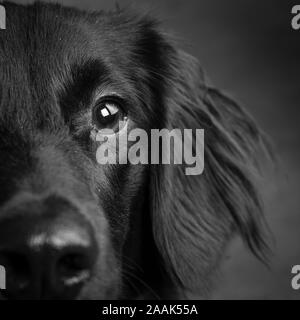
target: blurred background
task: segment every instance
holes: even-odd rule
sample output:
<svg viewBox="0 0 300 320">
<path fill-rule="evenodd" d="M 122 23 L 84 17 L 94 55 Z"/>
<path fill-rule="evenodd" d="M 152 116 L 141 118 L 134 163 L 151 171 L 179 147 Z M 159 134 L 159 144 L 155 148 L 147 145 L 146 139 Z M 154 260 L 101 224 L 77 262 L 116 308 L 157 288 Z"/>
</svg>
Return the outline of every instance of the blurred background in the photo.
<svg viewBox="0 0 300 320">
<path fill-rule="evenodd" d="M 139 12 L 148 12 L 163 22 L 163 27 L 177 38 L 182 48 L 198 58 L 212 83 L 219 88 L 223 89 L 243 104 L 256 119 L 262 128 L 271 136 L 278 154 L 280 170 L 276 171 L 264 186 L 267 219 L 274 236 L 273 253 L 269 269 L 254 259 L 239 240 L 234 241 L 230 247 L 218 279 L 214 299 L 300 299 L 300 291 L 293 290 L 291 286 L 291 267 L 300 263 L 300 104 L 300 30 L 296 31 L 291 28 L 291 9 L 298 1 L 278 0 L 148 0 L 121 0 L 117 1 L 105 0 L 59 0 L 55 2 L 90 10 L 111 9 L 118 3 L 121 8 L 128 7 Z M 27 3 L 32 1 L 14 0 L 19 3 Z"/>
</svg>

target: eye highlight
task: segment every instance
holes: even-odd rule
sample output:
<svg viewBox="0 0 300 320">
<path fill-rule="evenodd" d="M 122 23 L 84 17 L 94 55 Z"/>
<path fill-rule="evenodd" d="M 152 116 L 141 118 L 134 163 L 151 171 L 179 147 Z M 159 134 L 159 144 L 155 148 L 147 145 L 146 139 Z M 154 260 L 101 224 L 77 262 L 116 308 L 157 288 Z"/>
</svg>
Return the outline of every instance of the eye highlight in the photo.
<svg viewBox="0 0 300 320">
<path fill-rule="evenodd" d="M 122 107 L 121 103 L 118 99 L 110 97 L 105 98 L 100 100 L 95 106 L 92 113 L 92 122 L 94 127 L 97 131 L 108 130 L 106 129 L 112 130 L 116 133 L 120 131 L 125 125 L 128 119 L 123 107 Z"/>
</svg>

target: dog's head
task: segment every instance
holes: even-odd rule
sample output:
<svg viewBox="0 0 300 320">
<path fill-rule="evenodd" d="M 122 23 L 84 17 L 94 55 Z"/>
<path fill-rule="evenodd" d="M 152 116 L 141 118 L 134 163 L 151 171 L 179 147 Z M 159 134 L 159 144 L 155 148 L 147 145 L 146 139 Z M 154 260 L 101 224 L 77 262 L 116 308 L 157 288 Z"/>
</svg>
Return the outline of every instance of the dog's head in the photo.
<svg viewBox="0 0 300 320">
<path fill-rule="evenodd" d="M 261 212 L 256 190 L 251 180 L 257 148 L 263 144 L 261 133 L 249 116 L 233 101 L 205 84 L 203 74 L 196 60 L 179 50 L 166 36 L 159 32 L 156 23 L 149 18 L 120 11 L 104 13 L 87 13 L 54 5 L 38 4 L 23 6 L 6 3 L 7 29 L 0 32 L 0 262 L 6 267 L 7 283 L 3 298 L 46 298 L 50 299 L 97 298 L 133 298 L 139 295 L 151 297 L 174 297 L 188 292 L 204 296 L 211 285 L 212 277 L 226 245 L 234 232 L 238 231 L 255 254 L 259 255 L 264 242 L 261 233 Z M 205 167 L 202 176 L 185 175 L 184 165 L 113 164 L 100 164 L 96 156 L 100 143 L 96 138 L 103 129 L 112 129 L 117 142 L 121 139 L 123 128 L 115 124 L 120 122 L 129 130 L 140 128 L 147 132 L 151 129 L 205 129 Z"/>
</svg>

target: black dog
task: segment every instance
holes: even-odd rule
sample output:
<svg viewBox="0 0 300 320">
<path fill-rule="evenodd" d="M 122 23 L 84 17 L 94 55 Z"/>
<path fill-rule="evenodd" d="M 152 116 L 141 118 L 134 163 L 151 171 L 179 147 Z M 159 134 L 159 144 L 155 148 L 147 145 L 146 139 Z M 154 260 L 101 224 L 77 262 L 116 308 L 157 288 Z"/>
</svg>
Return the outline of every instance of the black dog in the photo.
<svg viewBox="0 0 300 320">
<path fill-rule="evenodd" d="M 254 121 L 232 100 L 205 84 L 203 73 L 195 59 L 179 50 L 160 30 L 152 19 L 117 10 L 113 12 L 88 13 L 56 5 L 38 3 L 27 6 L 5 3 L 8 29 L 0 31 L 0 262 L 7 269 L 7 290 L 3 291 L 2 299 L 97 299 L 206 297 L 212 285 L 214 275 L 226 246 L 234 233 L 238 231 L 255 255 L 262 257 L 265 245 L 262 229 L 262 212 L 252 177 L 256 165 L 255 156 L 258 149 L 264 148 L 265 140 Z M 93 138 L 93 132 L 103 128 L 113 128 L 117 136 L 116 120 L 126 121 L 131 128 L 141 128 L 145 130 L 167 128 L 205 129 L 205 168 L 203 175 L 187 177 L 184 173 L 184 166 L 115 164 L 100 165 L 95 158 L 98 143 Z M 108 118 L 102 111 L 110 111 Z"/>
</svg>

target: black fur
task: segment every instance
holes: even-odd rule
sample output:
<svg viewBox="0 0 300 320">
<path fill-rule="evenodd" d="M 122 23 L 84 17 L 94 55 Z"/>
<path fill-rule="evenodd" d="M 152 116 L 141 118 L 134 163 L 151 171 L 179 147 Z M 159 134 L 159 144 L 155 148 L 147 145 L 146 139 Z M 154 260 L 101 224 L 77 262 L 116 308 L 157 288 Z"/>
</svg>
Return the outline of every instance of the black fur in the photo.
<svg viewBox="0 0 300 320">
<path fill-rule="evenodd" d="M 265 138 L 252 119 L 232 100 L 220 92 L 206 85 L 203 72 L 195 59 L 179 50 L 176 45 L 161 32 L 157 23 L 148 17 L 118 10 L 111 12 L 88 13 L 56 5 L 37 3 L 26 6 L 4 3 L 7 14 L 7 30 L 0 32 L 0 219 L 4 218 L 19 193 L 48 194 L 54 193 L 68 198 L 94 226 L 101 251 L 94 277 L 86 285 L 78 298 L 159 298 L 206 297 L 212 287 L 212 282 L 226 245 L 237 231 L 255 255 L 260 257 L 264 251 L 263 216 L 257 190 L 252 181 L 257 165 L 253 155 L 265 146 Z M 133 166 L 129 165 L 99 166 L 95 160 L 95 145 L 89 138 L 88 114 L 92 106 L 95 92 L 108 88 L 116 92 L 126 101 L 129 116 L 135 127 L 147 129 L 160 128 L 203 128 L 205 132 L 205 168 L 202 176 L 186 176 L 181 166 Z"/>
</svg>

